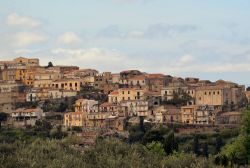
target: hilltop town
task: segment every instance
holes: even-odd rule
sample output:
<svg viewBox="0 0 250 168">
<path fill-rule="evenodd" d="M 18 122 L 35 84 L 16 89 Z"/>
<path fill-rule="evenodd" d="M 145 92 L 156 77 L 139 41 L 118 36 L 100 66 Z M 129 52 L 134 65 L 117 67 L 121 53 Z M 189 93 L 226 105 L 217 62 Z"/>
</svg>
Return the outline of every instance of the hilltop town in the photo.
<svg viewBox="0 0 250 168">
<path fill-rule="evenodd" d="M 212 168 L 216 165 L 248 165 L 247 157 L 249 153 L 247 149 L 248 143 L 249 112 L 250 88 L 229 81 L 219 80 L 213 82 L 192 77 L 182 78 L 160 73 L 154 74 L 133 70 L 125 70 L 119 73 L 103 72 L 93 69 L 81 69 L 76 66 L 58 66 L 50 62 L 45 66 L 41 66 L 38 59 L 20 57 L 15 59 L 6 61 L 0 61 L 0 155 L 10 154 L 7 159 L 15 158 L 30 148 L 30 155 L 24 154 L 20 156 L 27 161 L 6 162 L 5 157 L 1 157 L 4 165 L 17 165 L 26 163 L 30 166 L 34 162 L 40 166 L 44 163 L 36 160 L 43 155 L 45 160 L 51 163 L 79 167 L 79 165 L 91 166 L 98 165 L 102 168 L 103 156 L 107 157 L 106 161 L 109 166 L 109 158 L 117 165 L 144 165 L 144 158 L 153 158 L 157 168 L 163 165 L 188 165 L 195 161 L 196 166 L 209 164 Z M 123 154 L 125 158 L 124 162 L 115 158 L 125 151 L 135 152 L 139 163 L 135 163 L 129 154 Z M 51 157 L 44 150 L 48 150 L 55 156 Z M 148 161 L 147 166 L 152 167 L 152 162 Z M 61 161 L 55 162 L 54 157 Z M 73 153 L 74 161 L 70 159 Z M 189 157 L 192 161 L 186 162 Z M 62 155 L 66 155 L 66 161 Z M 177 158 L 178 164 L 174 162 Z M 33 160 L 30 156 L 34 155 Z M 39 154 L 38 150 L 42 150 Z"/>
<path fill-rule="evenodd" d="M 30 125 L 34 125 L 37 120 L 44 119 L 55 116 L 60 116 L 59 121 L 55 122 L 69 128 L 76 126 L 88 129 L 94 128 L 101 129 L 109 129 L 118 131 L 122 131 L 126 130 L 126 123 L 139 123 L 143 117 L 144 122 L 154 123 L 169 124 L 173 123 L 184 125 L 214 126 L 219 125 L 236 125 L 240 123 L 242 114 L 241 109 L 245 107 L 250 97 L 250 92 L 246 90 L 245 86 L 232 82 L 221 80 L 213 82 L 190 77 L 184 79 L 164 74 L 152 74 L 135 70 L 126 70 L 119 73 L 103 72 L 93 69 L 81 69 L 76 66 L 54 66 L 51 62 L 46 66 L 40 66 L 39 59 L 32 59 L 20 57 L 13 60 L 5 61 L 0 61 L 0 111 L 8 114 L 7 124 L 12 126 L 19 127 Z"/>
</svg>

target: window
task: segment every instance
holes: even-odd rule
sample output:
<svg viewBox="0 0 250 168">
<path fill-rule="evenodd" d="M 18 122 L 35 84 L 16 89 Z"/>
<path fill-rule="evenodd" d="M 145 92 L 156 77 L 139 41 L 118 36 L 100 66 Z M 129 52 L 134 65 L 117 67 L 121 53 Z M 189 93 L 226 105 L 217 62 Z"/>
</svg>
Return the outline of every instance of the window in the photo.
<svg viewBox="0 0 250 168">
<path fill-rule="evenodd" d="M 124 91 L 122 91 L 122 94 L 124 94 Z"/>
<path fill-rule="evenodd" d="M 219 95 L 220 93 L 218 90 L 217 94 Z"/>
<path fill-rule="evenodd" d="M 207 95 L 207 92 L 205 92 L 205 95 Z"/>
<path fill-rule="evenodd" d="M 130 94 L 130 91 L 128 91 L 128 94 Z"/>
</svg>

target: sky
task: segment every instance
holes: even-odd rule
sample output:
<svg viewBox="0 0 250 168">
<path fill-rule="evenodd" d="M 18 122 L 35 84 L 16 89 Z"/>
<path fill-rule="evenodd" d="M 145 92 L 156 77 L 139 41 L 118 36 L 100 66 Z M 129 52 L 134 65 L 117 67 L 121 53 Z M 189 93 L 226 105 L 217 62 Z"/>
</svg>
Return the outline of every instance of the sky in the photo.
<svg viewBox="0 0 250 168">
<path fill-rule="evenodd" d="M 39 58 L 42 65 L 46 65 L 50 60 L 56 65 L 76 65 L 82 68 L 94 68 L 100 71 L 111 71 L 115 73 L 129 69 L 138 69 L 144 72 L 153 73 L 163 73 L 168 75 L 184 77 L 197 77 L 214 81 L 220 79 L 230 80 L 241 84 L 250 85 L 250 0 L 139 0 L 0 0 L 0 60 L 9 60 L 19 56 Z"/>
</svg>

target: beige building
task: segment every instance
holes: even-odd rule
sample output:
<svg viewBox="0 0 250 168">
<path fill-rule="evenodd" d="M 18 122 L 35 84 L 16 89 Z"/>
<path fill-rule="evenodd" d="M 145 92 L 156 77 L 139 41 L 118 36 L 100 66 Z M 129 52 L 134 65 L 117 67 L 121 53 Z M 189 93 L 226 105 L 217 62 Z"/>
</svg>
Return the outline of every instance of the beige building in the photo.
<svg viewBox="0 0 250 168">
<path fill-rule="evenodd" d="M 90 112 L 95 105 L 98 105 L 98 101 L 85 99 L 78 99 L 75 103 L 75 111 L 78 112 L 83 112 L 90 113 Z"/>
<path fill-rule="evenodd" d="M 145 92 L 145 91 L 141 89 L 129 88 L 122 88 L 117 90 L 116 90 L 110 93 L 108 97 L 109 97 L 109 102 L 112 103 L 118 103 L 122 101 L 138 100 L 142 100 L 144 98 L 143 96 Z"/>
<path fill-rule="evenodd" d="M 52 83 L 52 87 L 58 89 L 69 90 L 80 91 L 81 89 L 82 84 L 82 80 L 76 79 L 60 79 L 62 80 L 57 80 Z"/>
<path fill-rule="evenodd" d="M 221 106 L 226 104 L 230 104 L 232 100 L 232 97 L 230 88 L 226 88 L 222 86 L 206 86 L 202 87 L 197 87 L 196 90 L 196 104 L 199 105 L 221 105 Z"/>
<path fill-rule="evenodd" d="M 86 117 L 86 113 L 82 112 L 68 112 L 70 113 L 65 113 L 64 116 L 64 126 L 69 127 L 76 126 L 83 127 L 81 126 L 86 126 L 87 124 Z"/>
<path fill-rule="evenodd" d="M 185 106 L 181 107 L 181 119 L 182 123 L 189 124 L 203 125 L 210 124 L 215 124 L 216 116 L 216 114 L 220 112 L 221 111 L 221 107 L 219 106 L 206 106 L 192 105 L 188 105 L 190 106 Z"/>
<path fill-rule="evenodd" d="M 248 101 L 249 104 L 250 102 L 250 91 L 245 91 L 245 94 Z"/>
</svg>

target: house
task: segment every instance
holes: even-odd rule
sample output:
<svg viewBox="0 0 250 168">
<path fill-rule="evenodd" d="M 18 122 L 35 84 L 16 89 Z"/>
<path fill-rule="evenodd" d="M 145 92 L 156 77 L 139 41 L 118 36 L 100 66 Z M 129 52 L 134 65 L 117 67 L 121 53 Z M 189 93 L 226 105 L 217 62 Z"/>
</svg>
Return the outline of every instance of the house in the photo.
<svg viewBox="0 0 250 168">
<path fill-rule="evenodd" d="M 126 107 L 128 114 L 128 115 L 132 117 L 133 116 L 142 116 L 146 117 L 149 116 L 149 111 L 151 107 L 150 106 L 148 101 L 144 100 L 128 100 L 130 101 L 126 100 L 128 101 L 121 101 L 119 105 L 119 106 L 124 107 Z"/>
<path fill-rule="evenodd" d="M 23 108 L 19 108 L 15 110 L 11 113 L 11 117 L 13 121 L 14 126 L 15 125 L 23 126 L 30 125 L 35 125 L 35 123 L 36 121 L 41 119 L 44 115 L 43 110 L 39 108 L 29 109 Z"/>
<path fill-rule="evenodd" d="M 79 127 L 86 126 L 87 124 L 86 117 L 86 113 L 84 112 L 67 112 L 69 113 L 65 113 L 64 116 L 64 126 L 68 127 L 79 126 Z"/>
<path fill-rule="evenodd" d="M 22 83 L 15 81 L 0 81 L 0 93 L 13 92 L 18 92 L 22 90 L 24 86 L 23 85 Z"/>
<path fill-rule="evenodd" d="M 153 91 L 160 92 L 162 88 L 166 86 L 171 82 L 173 77 L 169 76 L 170 75 L 156 74 L 146 74 L 147 80 L 147 84 L 149 91 Z"/>
<path fill-rule="evenodd" d="M 243 113 L 241 112 L 234 111 L 232 112 L 225 112 L 219 113 L 216 117 L 216 123 L 219 124 L 240 124 L 242 120 Z"/>
<path fill-rule="evenodd" d="M 128 85 L 131 86 L 138 87 L 139 88 L 147 86 L 146 85 L 147 79 L 146 75 L 136 75 L 138 76 L 134 76 L 130 78 L 128 78 Z"/>
<path fill-rule="evenodd" d="M 78 112 L 83 112 L 90 113 L 90 112 L 95 105 L 98 105 L 98 101 L 85 99 L 78 99 L 75 103 L 75 111 Z"/>
<path fill-rule="evenodd" d="M 160 106 L 155 109 L 154 108 L 155 121 L 158 123 L 180 123 L 181 121 L 181 117 L 180 108 L 177 107 L 172 105 L 169 105 L 165 106 Z"/>
<path fill-rule="evenodd" d="M 123 88 L 116 90 L 112 92 L 108 95 L 109 98 L 109 102 L 112 103 L 118 103 L 122 101 L 137 100 L 142 100 L 143 98 L 143 96 L 145 92 L 145 90 L 132 88 Z"/>
<path fill-rule="evenodd" d="M 52 82 L 52 87 L 56 89 L 71 90 L 76 91 L 80 91 L 82 85 L 82 81 L 78 79 L 60 79 L 62 80 L 57 80 Z"/>
<path fill-rule="evenodd" d="M 54 89 L 49 89 L 48 92 L 48 98 L 53 99 L 59 99 L 57 98 L 61 99 L 59 98 L 73 97 L 77 96 L 77 91 L 70 90 Z"/>
<path fill-rule="evenodd" d="M 220 106 L 211 106 L 205 105 L 207 106 L 193 105 L 187 105 L 189 106 L 185 106 L 181 107 L 181 119 L 182 123 L 189 124 L 195 124 L 199 125 L 210 124 L 215 124 L 216 116 L 216 114 L 220 112 L 221 111 Z"/>
<path fill-rule="evenodd" d="M 79 79 L 87 77 L 92 77 L 96 76 L 99 72 L 97 70 L 93 69 L 80 69 L 78 70 L 73 70 L 69 72 L 64 74 L 64 77 L 70 79 L 74 78 L 75 79 Z"/>
<path fill-rule="evenodd" d="M 248 101 L 249 104 L 250 102 L 250 91 L 245 91 L 245 94 Z"/>
</svg>

